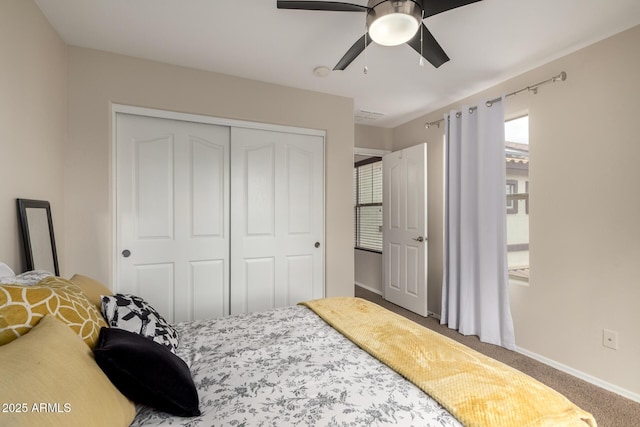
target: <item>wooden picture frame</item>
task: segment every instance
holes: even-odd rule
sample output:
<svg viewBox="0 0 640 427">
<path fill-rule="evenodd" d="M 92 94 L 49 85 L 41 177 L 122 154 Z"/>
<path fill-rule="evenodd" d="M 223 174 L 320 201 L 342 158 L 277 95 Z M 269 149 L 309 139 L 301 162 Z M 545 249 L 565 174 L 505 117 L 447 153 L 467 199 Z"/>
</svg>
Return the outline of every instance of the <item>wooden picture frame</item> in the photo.
<svg viewBox="0 0 640 427">
<path fill-rule="evenodd" d="M 44 270 L 59 276 L 59 271 L 50 202 L 41 200 L 17 199 L 17 206 L 20 226 L 23 244 L 25 265 L 26 271 L 37 270 Z"/>
</svg>

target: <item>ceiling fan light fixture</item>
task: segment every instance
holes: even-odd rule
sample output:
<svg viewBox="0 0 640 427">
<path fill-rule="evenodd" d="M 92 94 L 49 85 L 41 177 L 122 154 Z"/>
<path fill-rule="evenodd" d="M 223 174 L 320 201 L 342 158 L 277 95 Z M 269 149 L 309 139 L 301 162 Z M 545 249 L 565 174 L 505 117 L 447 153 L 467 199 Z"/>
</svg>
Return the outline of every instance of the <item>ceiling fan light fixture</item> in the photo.
<svg viewBox="0 0 640 427">
<path fill-rule="evenodd" d="M 367 29 L 372 40 L 378 44 L 386 46 L 396 46 L 407 42 L 416 34 L 420 26 L 421 20 L 421 10 L 413 0 L 386 0 L 372 7 L 367 15 Z M 370 4 L 380 0 L 370 0 Z"/>
</svg>

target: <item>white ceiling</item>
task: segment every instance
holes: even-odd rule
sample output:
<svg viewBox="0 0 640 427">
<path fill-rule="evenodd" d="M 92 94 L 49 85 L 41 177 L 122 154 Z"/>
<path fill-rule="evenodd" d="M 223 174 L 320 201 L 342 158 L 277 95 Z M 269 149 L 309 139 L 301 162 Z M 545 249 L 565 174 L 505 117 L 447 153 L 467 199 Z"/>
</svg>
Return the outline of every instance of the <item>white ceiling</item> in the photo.
<svg viewBox="0 0 640 427">
<path fill-rule="evenodd" d="M 640 24 L 640 0 L 485 0 L 428 18 L 424 22 L 452 60 L 436 69 L 426 62 L 424 68 L 418 65 L 419 55 L 407 45 L 384 47 L 373 44 L 344 71 L 335 71 L 323 78 L 316 77 L 312 70 L 318 66 L 333 67 L 346 51 L 365 31 L 365 13 L 288 10 L 277 10 L 275 0 L 34 0 L 66 44 L 97 49 L 174 64 L 353 98 L 355 109 L 384 114 L 370 114 L 375 120 L 357 118 L 356 122 L 385 127 L 394 127 L 609 36 Z M 364 6 L 367 0 L 352 0 Z M 369 72 L 363 74 L 365 59 Z"/>
</svg>

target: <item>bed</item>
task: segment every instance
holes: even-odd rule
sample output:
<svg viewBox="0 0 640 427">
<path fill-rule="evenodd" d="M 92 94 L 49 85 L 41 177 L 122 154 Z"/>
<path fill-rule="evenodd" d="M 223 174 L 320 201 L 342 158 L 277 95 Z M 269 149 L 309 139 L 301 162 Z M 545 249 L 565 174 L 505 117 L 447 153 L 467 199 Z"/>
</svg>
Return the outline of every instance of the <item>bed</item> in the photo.
<svg viewBox="0 0 640 427">
<path fill-rule="evenodd" d="M 173 325 L 180 342 L 170 357 L 177 359 L 193 383 L 198 415 L 178 416 L 138 403 L 134 410 L 122 409 L 123 418 L 105 425 L 158 426 L 386 426 L 596 426 L 593 417 L 550 388 L 523 374 L 370 302 L 357 298 L 329 298 L 259 313 L 180 323 Z M 41 414 L 10 414 L 15 425 L 28 425 L 27 416 L 45 416 L 39 420 L 60 421 L 60 425 L 72 425 L 73 416 L 83 415 L 72 411 Z M 31 332 L 0 348 L 0 362 L 23 363 L 33 367 L 33 361 L 14 361 L 15 355 L 3 356 L 4 349 L 27 343 L 29 337 L 46 337 L 43 326 L 35 325 Z M 70 355 L 64 354 L 65 366 L 47 367 L 47 372 L 59 372 L 53 383 L 72 380 L 78 369 L 67 368 Z M 168 369 L 147 356 L 141 363 L 155 373 L 151 381 L 169 379 Z M 58 398 L 59 408 L 85 409 L 97 399 L 77 403 L 72 397 Z M 105 410 L 105 399 L 91 410 L 92 426 L 116 410 Z M 61 329 L 67 339 L 68 326 L 60 328 L 47 316 L 40 323 Z M 113 408 L 130 404 L 125 399 L 109 404 Z M 50 363 L 51 356 L 36 355 L 41 363 Z M 70 337 L 86 352 L 86 345 L 75 337 Z M 97 341 L 94 352 L 98 361 L 101 341 Z M 16 393 L 16 402 L 29 399 Z M 70 351 L 70 342 L 64 345 L 64 352 Z M 81 398 L 92 392 L 80 390 Z M 23 381 L 22 376 L 9 381 Z M 2 301 L 0 297 L 0 318 L 2 314 Z"/>
<path fill-rule="evenodd" d="M 138 412 L 133 426 L 166 426 L 187 421 L 187 425 L 231 425 L 266 426 L 305 425 L 330 426 L 403 425 L 460 426 L 456 419 L 422 391 L 367 353 L 361 350 L 310 310 L 302 305 L 220 319 L 182 323 L 178 325 L 183 349 L 180 354 L 190 365 L 193 378 L 199 392 L 201 416 L 188 421 L 175 418 L 147 407 Z"/>
</svg>

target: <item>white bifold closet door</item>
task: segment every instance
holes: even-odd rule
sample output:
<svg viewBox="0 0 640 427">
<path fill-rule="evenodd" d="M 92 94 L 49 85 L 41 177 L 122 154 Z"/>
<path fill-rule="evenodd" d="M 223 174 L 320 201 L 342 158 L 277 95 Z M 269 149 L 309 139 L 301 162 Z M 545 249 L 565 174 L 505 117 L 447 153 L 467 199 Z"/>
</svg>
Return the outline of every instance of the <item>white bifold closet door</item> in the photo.
<svg viewBox="0 0 640 427">
<path fill-rule="evenodd" d="M 324 295 L 324 138 L 320 136 L 250 129 L 117 113 L 116 121 L 116 292 L 136 294 L 146 299 L 171 322 L 222 316 L 288 305 Z"/>
</svg>

